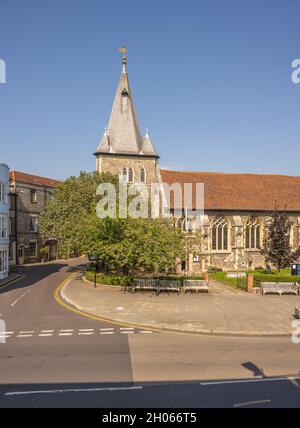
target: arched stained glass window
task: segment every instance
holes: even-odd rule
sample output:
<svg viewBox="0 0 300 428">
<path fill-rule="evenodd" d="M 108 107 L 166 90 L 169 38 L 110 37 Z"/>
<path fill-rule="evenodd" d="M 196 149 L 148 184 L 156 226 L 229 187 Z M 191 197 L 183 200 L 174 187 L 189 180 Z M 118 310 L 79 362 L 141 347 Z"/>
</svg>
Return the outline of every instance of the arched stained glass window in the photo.
<svg viewBox="0 0 300 428">
<path fill-rule="evenodd" d="M 212 229 L 212 250 L 215 251 L 224 251 L 228 250 L 228 224 L 227 220 L 223 217 L 218 217 L 214 222 Z"/>
<path fill-rule="evenodd" d="M 256 219 L 255 218 L 251 218 L 247 221 L 245 229 L 245 245 L 246 249 L 260 249 L 261 245 L 260 246 L 261 238 L 261 226 L 260 222 Z"/>
</svg>

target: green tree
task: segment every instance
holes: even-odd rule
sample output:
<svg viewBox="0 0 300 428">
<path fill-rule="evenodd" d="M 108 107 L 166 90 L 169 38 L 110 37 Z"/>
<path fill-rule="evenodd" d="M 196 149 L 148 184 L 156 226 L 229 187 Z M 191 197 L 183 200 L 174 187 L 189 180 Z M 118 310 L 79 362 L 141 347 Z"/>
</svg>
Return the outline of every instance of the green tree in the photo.
<svg viewBox="0 0 300 428">
<path fill-rule="evenodd" d="M 265 237 L 262 253 L 265 257 L 266 263 L 270 263 L 277 268 L 278 272 L 282 269 L 287 268 L 300 257 L 300 247 L 294 252 L 290 244 L 290 234 L 293 223 L 286 214 L 279 212 L 275 210 L 269 223 L 266 229 L 266 239 Z"/>
<path fill-rule="evenodd" d="M 59 251 L 62 256 L 68 257 L 72 254 L 82 254 L 83 252 L 87 233 L 94 216 L 97 202 L 96 190 L 98 185 L 103 182 L 117 183 L 117 179 L 113 175 L 106 173 L 101 175 L 97 172 L 89 173 L 81 172 L 78 178 L 73 176 L 62 182 L 54 189 L 53 197 L 48 202 L 44 211 L 39 218 L 39 227 L 42 237 L 45 238 L 52 236 L 58 238 L 59 246 Z"/>
<path fill-rule="evenodd" d="M 99 198 L 96 194 L 96 189 L 100 183 L 114 183 L 118 196 L 118 178 L 109 174 L 87 173 L 81 173 L 79 177 L 71 177 L 57 187 L 53 195 L 39 221 L 42 237 L 54 236 L 58 238 L 60 253 L 65 256 L 69 256 L 73 253 L 78 254 L 88 254 L 98 257 L 106 271 L 128 273 L 174 271 L 178 258 L 182 256 L 182 231 L 175 228 L 172 221 L 164 219 L 134 219 L 130 218 L 124 219 L 118 217 L 99 219 L 96 214 L 96 208 Z"/>
</svg>

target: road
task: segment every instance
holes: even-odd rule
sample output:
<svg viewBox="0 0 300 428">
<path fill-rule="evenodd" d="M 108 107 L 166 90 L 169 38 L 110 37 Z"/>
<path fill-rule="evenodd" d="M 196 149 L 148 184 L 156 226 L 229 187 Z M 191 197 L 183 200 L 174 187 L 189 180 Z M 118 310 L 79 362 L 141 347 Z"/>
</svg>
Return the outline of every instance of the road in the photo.
<svg viewBox="0 0 300 428">
<path fill-rule="evenodd" d="M 298 407 L 300 403 L 300 345 L 293 344 L 289 338 L 243 338 L 203 336 L 169 333 L 156 333 L 90 319 L 76 314 L 59 305 L 54 298 L 55 289 L 83 260 L 24 267 L 26 278 L 16 283 L 0 289 L 0 317 L 6 324 L 6 343 L 0 343 L 0 407 L 117 407 L 121 408 L 146 407 L 167 407 L 171 408 L 190 407 Z"/>
</svg>

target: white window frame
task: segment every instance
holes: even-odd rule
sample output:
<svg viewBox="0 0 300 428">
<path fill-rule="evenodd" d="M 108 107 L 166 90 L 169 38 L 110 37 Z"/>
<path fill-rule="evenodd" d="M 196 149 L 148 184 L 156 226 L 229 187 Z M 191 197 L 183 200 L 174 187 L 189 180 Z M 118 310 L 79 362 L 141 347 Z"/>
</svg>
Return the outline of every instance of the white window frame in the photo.
<svg viewBox="0 0 300 428">
<path fill-rule="evenodd" d="M 35 189 L 30 189 L 30 203 L 33 204 L 37 204 L 37 190 Z M 32 200 L 31 196 L 34 195 L 34 199 Z"/>
<path fill-rule="evenodd" d="M 37 215 L 31 215 L 30 218 L 30 232 L 33 233 L 37 233 L 38 231 L 38 220 Z M 35 219 L 35 223 L 32 223 L 32 220 Z"/>
<path fill-rule="evenodd" d="M 6 181 L 0 181 L 0 203 L 8 203 L 8 185 Z"/>
<path fill-rule="evenodd" d="M 5 240 L 8 239 L 8 215 L 0 215 L 0 238 L 1 240 Z M 3 233 L 3 232 L 5 232 L 4 236 Z"/>
<path fill-rule="evenodd" d="M 0 250 L 0 274 L 2 274 L 8 272 L 9 260 L 9 254 L 8 250 Z"/>
<path fill-rule="evenodd" d="M 37 240 L 30 240 L 29 245 L 29 258 L 37 258 L 37 251 L 38 249 Z M 35 244 L 35 255 L 31 255 L 30 252 L 30 246 L 31 244 Z"/>
</svg>

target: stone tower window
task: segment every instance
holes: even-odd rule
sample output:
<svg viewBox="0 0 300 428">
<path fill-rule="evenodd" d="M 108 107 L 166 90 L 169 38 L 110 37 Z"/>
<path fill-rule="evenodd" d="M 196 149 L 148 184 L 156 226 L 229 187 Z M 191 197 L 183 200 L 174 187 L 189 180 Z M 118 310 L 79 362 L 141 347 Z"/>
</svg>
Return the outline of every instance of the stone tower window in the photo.
<svg viewBox="0 0 300 428">
<path fill-rule="evenodd" d="M 128 171 L 127 167 L 124 167 L 122 173 L 122 181 L 124 182 L 128 182 Z"/>
<path fill-rule="evenodd" d="M 133 183 L 134 181 L 134 175 L 133 168 L 130 167 L 128 171 L 128 182 Z"/>
<path fill-rule="evenodd" d="M 228 250 L 228 224 L 227 220 L 223 217 L 218 217 L 214 222 L 212 229 L 212 250 L 215 251 L 224 251 Z"/>
<path fill-rule="evenodd" d="M 146 172 L 144 168 L 145 167 L 141 167 L 140 172 L 140 181 L 141 183 L 145 183 L 146 181 Z"/>
<path fill-rule="evenodd" d="M 261 234 L 261 227 L 260 223 L 257 219 L 251 218 L 247 221 L 245 229 L 245 245 L 246 249 L 260 249 L 261 245 L 260 246 Z"/>
</svg>

